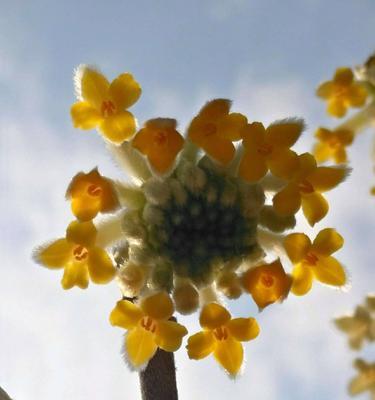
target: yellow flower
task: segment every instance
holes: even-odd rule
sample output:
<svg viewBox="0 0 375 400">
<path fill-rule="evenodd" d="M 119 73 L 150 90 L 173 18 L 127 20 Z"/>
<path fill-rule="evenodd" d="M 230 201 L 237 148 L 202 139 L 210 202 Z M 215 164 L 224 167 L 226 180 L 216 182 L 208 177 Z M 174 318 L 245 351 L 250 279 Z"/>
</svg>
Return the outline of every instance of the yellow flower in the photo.
<svg viewBox="0 0 375 400">
<path fill-rule="evenodd" d="M 142 299 L 139 306 L 127 300 L 118 301 L 115 307 L 110 314 L 110 321 L 112 325 L 118 326 L 128 330 L 125 340 L 125 350 L 131 365 L 135 368 L 139 368 L 146 364 L 154 355 L 158 347 L 168 352 L 174 352 L 181 346 L 182 338 L 188 333 L 186 328 L 182 325 L 170 320 L 174 310 L 172 301 L 166 292 L 161 292 Z"/>
<path fill-rule="evenodd" d="M 141 93 L 141 89 L 138 83 L 134 80 L 132 75 L 128 73 L 120 74 L 111 84 L 99 71 L 87 66 L 82 66 L 77 69 L 74 80 L 76 85 L 77 96 L 80 101 L 74 104 L 71 109 L 71 116 L 75 127 L 86 130 L 98 127 L 102 134 L 110 141 L 119 144 L 133 135 L 136 129 L 136 122 L 134 116 L 129 112 L 125 110 L 132 106 L 139 98 Z"/>
<path fill-rule="evenodd" d="M 71 208 L 74 215 L 81 221 L 87 221 L 93 219 L 99 212 L 106 213 L 116 210 L 119 206 L 118 199 L 111 180 L 103 177 L 96 168 L 86 174 L 82 172 L 77 174 L 72 180 L 67 190 L 67 198 L 71 200 Z"/>
<path fill-rule="evenodd" d="M 239 318 L 231 319 L 230 313 L 221 305 L 214 303 L 209 303 L 203 307 L 200 316 L 200 324 L 203 330 L 189 337 L 187 348 L 189 358 L 198 360 L 206 357 L 212 353 L 219 364 L 231 375 L 236 375 L 239 371 L 243 362 L 243 348 L 241 342 L 251 340 L 257 337 L 259 333 L 259 326 L 254 318 Z"/>
<path fill-rule="evenodd" d="M 315 159 L 310 153 L 305 153 L 299 156 L 300 166 L 293 179 L 279 192 L 273 198 L 273 205 L 277 213 L 282 216 L 294 215 L 302 206 L 303 213 L 311 226 L 320 221 L 327 214 L 329 207 L 328 203 L 321 193 L 332 189 L 344 180 L 349 173 L 349 169 L 341 167 L 328 167 L 322 166 L 318 167 Z"/>
<path fill-rule="evenodd" d="M 368 363 L 361 359 L 356 359 L 354 363 L 355 368 L 358 370 L 358 375 L 351 380 L 349 387 L 349 393 L 353 396 L 364 392 L 369 391 L 371 395 L 371 399 L 375 399 L 375 363 Z"/>
<path fill-rule="evenodd" d="M 144 126 L 136 135 L 132 141 L 132 146 L 139 150 L 142 154 L 146 155 L 150 164 L 158 173 L 162 174 L 170 170 L 173 165 L 177 155 L 184 145 L 184 138 L 176 131 L 176 120 L 172 119 L 159 118 L 147 121 Z"/>
<path fill-rule="evenodd" d="M 319 141 L 314 148 L 314 155 L 318 163 L 324 162 L 330 159 L 334 160 L 336 164 L 343 163 L 347 163 L 347 156 L 346 147 L 352 144 L 354 138 L 354 134 L 351 130 L 343 129 L 338 129 L 334 131 L 324 128 L 320 128 L 316 131 L 315 136 Z"/>
<path fill-rule="evenodd" d="M 84 222 L 74 221 L 69 224 L 66 233 L 66 237 L 59 239 L 48 245 L 44 246 L 37 250 L 35 257 L 36 261 L 40 263 L 44 266 L 51 269 L 57 269 L 64 268 L 64 272 L 61 284 L 64 289 L 69 289 L 76 285 L 82 288 L 87 288 L 89 281 L 89 277 L 95 283 L 102 284 L 107 283 L 112 280 L 115 274 L 115 269 L 110 258 L 105 250 L 95 246 L 97 231 L 92 221 Z"/>
<path fill-rule="evenodd" d="M 254 182 L 258 181 L 265 176 L 270 169 L 272 174 L 283 179 L 290 179 L 298 166 L 298 155 L 290 149 L 298 139 L 302 132 L 304 125 L 302 121 L 296 120 L 286 120 L 272 124 L 266 130 L 262 123 L 256 122 L 247 125 L 242 131 L 243 141 L 245 152 L 242 158 L 239 168 L 239 176 L 249 182 Z"/>
<path fill-rule="evenodd" d="M 340 287 L 346 284 L 346 275 L 344 270 L 340 263 L 330 255 L 342 247 L 344 241 L 341 235 L 331 228 L 327 228 L 320 231 L 313 242 L 304 234 L 300 233 L 294 233 L 287 236 L 284 241 L 284 246 L 288 256 L 294 265 L 294 268 L 292 273 L 293 279 L 291 290 L 295 295 L 305 295 L 312 287 L 313 278 L 328 285 Z"/>
<path fill-rule="evenodd" d="M 354 81 L 354 75 L 350 68 L 342 67 L 336 70 L 333 80 L 322 83 L 318 88 L 316 93 L 318 97 L 328 100 L 327 113 L 335 117 L 344 117 L 349 107 L 361 107 L 365 104 L 367 96 L 367 92 L 364 86 L 360 83 Z"/>
<path fill-rule="evenodd" d="M 265 264 L 251 269 L 244 274 L 242 279 L 243 285 L 246 291 L 251 294 L 254 300 L 260 309 L 262 309 L 271 304 L 286 298 L 289 292 L 292 282 L 290 276 L 286 274 L 279 259 L 269 264 Z"/>
<path fill-rule="evenodd" d="M 243 115 L 239 113 L 229 113 L 231 104 L 230 100 L 224 99 L 216 99 L 209 102 L 201 109 L 199 113 L 192 121 L 188 129 L 188 137 L 193 143 L 204 150 L 207 154 L 220 163 L 227 166 L 233 158 L 235 153 L 235 148 L 232 142 L 242 139 L 241 131 L 247 122 L 247 118 Z"/>
</svg>

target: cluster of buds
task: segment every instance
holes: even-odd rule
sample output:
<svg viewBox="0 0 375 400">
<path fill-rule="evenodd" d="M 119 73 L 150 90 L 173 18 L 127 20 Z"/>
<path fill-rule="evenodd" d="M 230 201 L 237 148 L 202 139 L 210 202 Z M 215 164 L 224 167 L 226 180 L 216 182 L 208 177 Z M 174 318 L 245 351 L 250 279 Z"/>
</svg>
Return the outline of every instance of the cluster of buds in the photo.
<svg viewBox="0 0 375 400">
<path fill-rule="evenodd" d="M 233 318 L 224 305 L 225 298 L 236 299 L 243 295 L 250 296 L 261 310 L 288 297 L 290 292 L 298 296 L 307 294 L 315 279 L 327 285 L 343 288 L 347 280 L 342 264 L 331 255 L 342 247 L 344 238 L 333 228 L 322 229 L 312 242 L 304 232 L 291 232 L 296 224 L 296 215 L 300 209 L 312 227 L 328 214 L 329 206 L 323 194 L 340 184 L 348 175 L 349 169 L 344 166 L 318 166 L 316 158 L 310 153 L 297 154 L 292 148 L 305 128 L 302 120 L 293 118 L 277 121 L 266 127 L 260 122 L 250 122 L 246 116 L 231 111 L 231 101 L 224 99 L 216 99 L 208 102 L 191 121 L 184 135 L 179 132 L 176 120 L 168 118 L 149 119 L 139 130 L 133 114 L 126 110 L 140 98 L 140 86 L 129 73 L 122 74 L 111 83 L 95 68 L 80 65 L 74 78 L 78 100 L 72 107 L 71 114 L 74 126 L 81 129 L 98 128 L 118 164 L 126 171 L 129 180 L 121 182 L 102 176 L 96 168 L 87 173 L 80 172 L 72 180 L 66 192 L 75 220 L 68 226 L 66 237 L 40 247 L 35 252 L 35 259 L 49 269 L 64 268 L 62 285 L 65 290 L 75 286 L 86 288 L 90 280 L 103 285 L 115 278 L 123 296 L 110 314 L 110 323 L 127 330 L 124 347 L 125 357 L 134 369 L 143 368 L 159 348 L 169 352 L 177 351 L 188 332 L 185 327 L 171 318 L 175 311 L 185 315 L 198 311 L 202 331 L 191 335 L 187 341 L 188 357 L 198 360 L 212 354 L 221 366 L 232 376 L 237 375 L 243 363 L 243 342 L 254 339 L 259 333 L 258 322 L 250 316 Z M 293 267 L 287 272 L 279 257 L 281 252 L 290 258 Z"/>
</svg>

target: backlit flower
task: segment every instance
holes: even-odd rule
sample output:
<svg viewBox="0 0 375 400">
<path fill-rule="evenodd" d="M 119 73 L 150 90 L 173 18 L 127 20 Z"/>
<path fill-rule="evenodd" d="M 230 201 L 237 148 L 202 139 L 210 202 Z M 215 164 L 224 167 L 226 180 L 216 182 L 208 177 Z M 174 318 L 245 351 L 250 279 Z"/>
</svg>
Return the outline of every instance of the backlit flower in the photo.
<svg viewBox="0 0 375 400">
<path fill-rule="evenodd" d="M 303 130 L 304 126 L 303 121 L 299 120 L 285 120 L 273 123 L 266 130 L 262 123 L 256 122 L 249 124 L 242 130 L 244 153 L 239 168 L 239 175 L 248 182 L 255 182 L 264 177 L 269 170 L 276 176 L 285 179 L 290 179 L 293 175 L 298 166 L 298 155 L 290 149 L 297 141 Z"/>
<path fill-rule="evenodd" d="M 200 324 L 203 330 L 189 337 L 187 348 L 189 358 L 197 360 L 202 359 L 213 353 L 216 360 L 229 374 L 235 376 L 239 372 L 243 362 L 243 347 L 241 342 L 245 341 L 249 341 L 257 337 L 259 333 L 259 326 L 254 318 L 236 318 L 232 319 L 230 313 L 221 305 L 214 303 L 209 303 L 203 307 L 200 316 Z"/>
<path fill-rule="evenodd" d="M 321 193 L 331 190 L 344 180 L 350 171 L 347 168 L 318 166 L 314 157 L 310 153 L 305 153 L 299 156 L 300 165 L 293 179 L 279 192 L 273 198 L 273 205 L 276 212 L 283 216 L 293 215 L 302 207 L 303 212 L 308 221 L 311 226 L 320 221 L 327 214 L 329 207 L 328 203 Z"/>
<path fill-rule="evenodd" d="M 322 98 L 328 102 L 327 113 L 335 117 L 344 117 L 349 107 L 361 107 L 365 104 L 367 96 L 367 92 L 362 83 L 355 82 L 353 73 L 351 69 L 346 67 L 341 67 L 336 70 L 333 80 L 322 83 L 318 88 L 316 93 L 318 97 Z"/>
<path fill-rule="evenodd" d="M 102 284 L 107 283 L 112 280 L 115 274 L 115 269 L 109 256 L 106 251 L 100 248 L 95 245 L 97 233 L 97 231 L 92 221 L 86 222 L 73 221 L 69 225 L 66 232 L 66 237 L 57 240 L 47 245 L 41 247 L 36 251 L 35 256 L 36 261 L 48 268 L 53 269 L 59 269 L 64 268 L 64 272 L 61 284 L 64 289 L 69 289 L 76 285 L 82 288 L 87 288 L 89 282 L 89 278 L 95 283 Z"/>
<path fill-rule="evenodd" d="M 284 241 L 284 246 L 288 256 L 294 265 L 292 274 L 293 280 L 291 290 L 295 295 L 304 295 L 311 289 L 314 278 L 319 281 L 325 284 L 338 287 L 345 285 L 346 281 L 346 274 L 341 264 L 331 255 L 342 247 L 344 241 L 341 235 L 331 228 L 327 228 L 320 231 L 312 243 L 306 234 L 300 233 L 293 233 L 287 236 Z"/>
<path fill-rule="evenodd" d="M 169 352 L 175 352 L 181 345 L 182 339 L 187 333 L 186 328 L 180 324 L 170 320 L 174 311 L 174 307 L 171 299 L 164 291 L 142 299 L 138 305 L 126 300 L 119 300 L 110 315 L 110 321 L 112 325 L 122 327 L 128 331 L 125 338 L 124 352 L 133 367 L 137 369 L 145 366 L 159 348 Z"/>
<path fill-rule="evenodd" d="M 226 165 L 233 159 L 235 152 L 235 148 L 232 142 L 242 139 L 241 131 L 247 122 L 247 118 L 243 115 L 239 113 L 230 113 L 231 102 L 226 99 L 216 99 L 209 102 L 201 109 L 199 113 L 192 121 L 188 129 L 188 138 L 197 146 L 203 149 L 207 154 L 220 163 Z"/>
<path fill-rule="evenodd" d="M 74 77 L 77 95 L 79 101 L 72 106 L 71 111 L 71 116 L 75 127 L 86 130 L 92 129 L 97 127 L 106 139 L 112 142 L 119 144 L 133 135 L 136 129 L 136 122 L 134 116 L 126 110 L 134 104 L 139 98 L 141 93 L 141 89 L 138 83 L 134 80 L 132 75 L 128 73 L 123 73 L 110 83 L 100 72 L 90 67 L 83 65 L 77 69 Z"/>
<path fill-rule="evenodd" d="M 356 359 L 354 363 L 355 368 L 358 370 L 358 375 L 352 379 L 349 385 L 349 391 L 350 395 L 354 396 L 362 393 L 368 391 L 371 395 L 372 400 L 375 398 L 375 363 L 369 363 L 361 359 Z"/>
</svg>

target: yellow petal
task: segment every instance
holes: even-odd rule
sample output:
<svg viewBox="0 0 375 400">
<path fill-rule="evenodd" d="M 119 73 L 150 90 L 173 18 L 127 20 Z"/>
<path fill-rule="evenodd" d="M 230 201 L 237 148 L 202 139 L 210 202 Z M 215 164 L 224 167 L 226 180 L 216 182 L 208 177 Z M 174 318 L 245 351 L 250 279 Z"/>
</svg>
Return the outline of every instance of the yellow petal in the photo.
<svg viewBox="0 0 375 400">
<path fill-rule="evenodd" d="M 327 201 L 320 193 L 315 192 L 302 196 L 302 209 L 305 216 L 310 225 L 313 226 L 318 222 L 324 218 L 328 212 L 329 206 Z"/>
<path fill-rule="evenodd" d="M 353 107 L 361 107 L 365 104 L 367 97 L 367 92 L 365 88 L 360 84 L 356 84 L 351 87 L 349 91 L 348 98 L 349 104 Z"/>
<path fill-rule="evenodd" d="M 98 247 L 93 247 L 89 249 L 88 266 L 90 277 L 92 281 L 98 284 L 103 284 L 107 283 L 113 279 L 115 274 L 116 270 L 113 265 L 112 261 L 106 251 Z"/>
<path fill-rule="evenodd" d="M 313 153 L 318 163 L 322 163 L 326 161 L 332 157 L 333 153 L 331 148 L 328 144 L 324 143 L 316 143 L 313 150 Z"/>
<path fill-rule="evenodd" d="M 66 238 L 69 242 L 81 245 L 85 247 L 89 247 L 94 245 L 96 239 L 97 231 L 95 226 L 92 221 L 81 222 L 79 221 L 74 221 L 69 224 L 66 233 Z"/>
<path fill-rule="evenodd" d="M 312 185 L 315 190 L 319 192 L 323 192 L 331 190 L 342 182 L 343 182 L 350 172 L 350 169 L 343 167 L 324 167 L 322 166 L 317 168 L 305 178 L 312 184 Z"/>
<path fill-rule="evenodd" d="M 274 146 L 279 147 L 285 147 L 289 148 L 293 146 L 296 142 L 300 136 L 304 128 L 304 124 L 303 120 L 285 120 L 270 125 L 267 129 L 266 137 L 266 141 Z"/>
<path fill-rule="evenodd" d="M 344 102 L 341 98 L 335 98 L 337 97 L 333 98 L 328 102 L 327 111 L 329 115 L 340 118 L 344 116 L 345 116 L 346 112 L 347 112 L 347 108 Z"/>
<path fill-rule="evenodd" d="M 309 266 L 302 263 L 295 266 L 292 273 L 293 280 L 291 289 L 292 293 L 299 296 L 304 295 L 311 289 L 312 285 L 313 277 L 313 273 L 310 266 Z"/>
<path fill-rule="evenodd" d="M 77 197 L 72 199 L 71 204 L 71 208 L 74 215 L 81 221 L 88 221 L 94 218 L 99 212 L 101 207 L 101 203 L 100 198 L 92 198 L 88 196 Z"/>
<path fill-rule="evenodd" d="M 336 149 L 337 150 L 333 153 L 333 157 L 336 164 L 343 164 L 347 163 L 347 153 L 344 147 Z"/>
<path fill-rule="evenodd" d="M 242 365 L 243 359 L 243 349 L 242 344 L 238 341 L 229 336 L 228 339 L 219 341 L 216 342 L 216 346 L 214 352 L 214 356 L 218 363 L 231 375 L 236 375 L 239 371 Z"/>
<path fill-rule="evenodd" d="M 347 67 L 340 67 L 335 70 L 334 80 L 335 84 L 340 84 L 338 85 L 345 86 L 350 85 L 353 81 L 354 77 L 353 73 L 351 69 Z"/>
<path fill-rule="evenodd" d="M 197 333 L 193 335 L 188 338 L 188 343 L 186 347 L 187 349 L 189 358 L 197 360 L 202 359 L 206 357 L 214 351 L 215 345 L 215 340 L 213 335 L 211 331 L 203 331 Z"/>
<path fill-rule="evenodd" d="M 242 139 L 241 131 L 247 123 L 247 118 L 243 115 L 239 113 L 230 113 L 219 120 L 217 130 L 218 135 L 223 138 L 227 139 L 231 141 L 236 141 Z"/>
<path fill-rule="evenodd" d="M 317 88 L 316 95 L 321 98 L 326 99 L 332 96 L 332 95 L 334 91 L 334 86 L 333 82 L 329 81 L 325 81 L 327 82 L 324 82 Z"/>
<path fill-rule="evenodd" d="M 127 355 L 129 360 L 133 367 L 138 368 L 142 366 L 148 362 L 154 355 L 157 349 L 154 335 L 151 331 L 144 329 L 140 327 L 136 327 L 128 332 L 125 339 L 125 351 Z"/>
<path fill-rule="evenodd" d="M 272 200 L 275 211 L 280 215 L 285 216 L 292 215 L 296 213 L 299 209 L 301 205 L 301 197 L 300 193 L 296 184 L 290 183 L 283 189 L 274 196 Z"/>
<path fill-rule="evenodd" d="M 74 244 L 70 243 L 65 239 L 59 239 L 49 244 L 42 246 L 35 251 L 34 255 L 34 259 L 39 263 L 47 267 L 52 269 L 56 269 L 63 268 L 70 259 L 72 251 Z"/>
<path fill-rule="evenodd" d="M 157 328 L 155 336 L 156 344 L 165 351 L 172 352 L 176 351 L 181 345 L 183 336 L 185 336 L 188 332 L 186 328 L 182 325 L 172 321 L 161 321 L 157 323 Z"/>
<path fill-rule="evenodd" d="M 125 73 L 118 76 L 111 84 L 109 88 L 109 95 L 116 105 L 119 110 L 124 110 L 132 106 L 139 98 L 141 94 L 141 88 L 139 84 L 134 80 L 133 76 L 129 73 Z"/>
<path fill-rule="evenodd" d="M 122 111 L 118 113 L 103 119 L 100 125 L 100 130 L 107 139 L 112 142 L 116 144 L 120 144 L 131 137 L 135 132 L 136 128 L 136 124 L 134 116 L 130 112 L 126 111 Z"/>
<path fill-rule="evenodd" d="M 315 158 L 312 154 L 308 153 L 304 153 L 298 156 L 299 160 L 299 172 L 295 175 L 301 179 L 305 178 L 306 176 L 310 174 L 317 168 L 317 164 Z"/>
<path fill-rule="evenodd" d="M 235 154 L 235 148 L 232 142 L 221 138 L 215 135 L 215 138 L 209 138 L 204 141 L 201 146 L 205 152 L 217 161 L 224 165 L 228 165 L 232 160 Z"/>
<path fill-rule="evenodd" d="M 168 320 L 172 315 L 174 311 L 174 308 L 172 300 L 166 292 L 161 292 L 142 299 L 140 306 L 145 315 L 149 316 L 152 318 L 159 320 Z"/>
<path fill-rule="evenodd" d="M 266 131 L 262 123 L 258 122 L 253 122 L 253 123 L 246 125 L 242 130 L 243 144 L 245 148 L 250 150 L 254 150 L 265 142 Z"/>
<path fill-rule="evenodd" d="M 71 116 L 73 123 L 73 127 L 87 130 L 95 128 L 99 124 L 102 119 L 100 112 L 94 107 L 87 102 L 76 102 L 71 108 Z"/>
<path fill-rule="evenodd" d="M 112 311 L 110 315 L 110 322 L 112 325 L 121 327 L 125 329 L 131 329 L 135 327 L 143 316 L 142 310 L 135 304 L 130 301 L 126 300 L 121 300 L 117 302 L 115 307 Z"/>
<path fill-rule="evenodd" d="M 346 275 L 344 270 L 340 263 L 333 257 L 329 256 L 330 257 L 319 257 L 316 266 L 312 267 L 315 276 L 317 280 L 328 285 L 337 286 L 341 286 L 345 285 L 346 281 Z"/>
<path fill-rule="evenodd" d="M 313 247 L 313 251 L 324 256 L 329 256 L 338 250 L 343 246 L 344 242 L 343 238 L 335 229 L 331 228 L 327 228 L 320 231 L 313 242 L 312 247 Z"/>
<path fill-rule="evenodd" d="M 86 262 L 70 262 L 65 265 L 64 274 L 61 282 L 63 289 L 69 289 L 74 286 L 78 286 L 83 289 L 88 287 L 89 281 L 89 276 Z"/>
<path fill-rule="evenodd" d="M 259 326 L 257 322 L 254 318 L 235 318 L 228 322 L 227 327 L 230 333 L 236 340 L 241 341 L 248 341 L 256 338 L 259 334 L 260 330 Z"/>
<path fill-rule="evenodd" d="M 228 114 L 231 106 L 231 101 L 227 99 L 214 99 L 214 100 L 207 102 L 204 107 L 200 110 L 199 115 L 199 116 L 209 120 L 216 120 Z"/>
<path fill-rule="evenodd" d="M 248 182 L 257 182 L 266 175 L 268 169 L 265 156 L 252 149 L 248 150 L 246 149 L 239 166 L 239 176 Z"/>
<path fill-rule="evenodd" d="M 308 236 L 302 233 L 292 233 L 285 237 L 283 244 L 288 256 L 293 264 L 297 264 L 303 260 L 310 249 L 312 244 Z"/>
<path fill-rule="evenodd" d="M 267 159 L 267 163 L 273 175 L 283 179 L 290 180 L 295 174 L 299 166 L 299 160 L 297 154 L 293 151 L 287 148 L 280 148 L 273 151 L 271 155 Z"/>
<path fill-rule="evenodd" d="M 203 328 L 211 330 L 226 324 L 231 318 L 230 313 L 222 306 L 216 303 L 209 303 L 204 306 L 201 312 L 200 317 L 200 324 Z"/>
<path fill-rule="evenodd" d="M 78 69 L 75 79 L 80 81 L 81 94 L 82 98 L 98 110 L 102 109 L 101 108 L 102 102 L 106 99 L 108 92 L 109 87 L 109 83 L 105 77 L 98 71 L 90 67 L 86 66 L 82 66 L 82 67 Z"/>
</svg>

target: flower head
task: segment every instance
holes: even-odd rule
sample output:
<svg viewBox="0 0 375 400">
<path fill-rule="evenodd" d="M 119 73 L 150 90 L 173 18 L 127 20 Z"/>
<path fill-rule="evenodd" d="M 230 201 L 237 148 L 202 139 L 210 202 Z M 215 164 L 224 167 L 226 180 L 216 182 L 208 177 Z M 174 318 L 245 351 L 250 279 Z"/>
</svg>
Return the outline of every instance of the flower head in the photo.
<svg viewBox="0 0 375 400">
<path fill-rule="evenodd" d="M 254 318 L 236 318 L 232 319 L 230 313 L 222 306 L 216 303 L 209 303 L 203 307 L 200 316 L 200 325 L 204 330 L 189 337 L 187 347 L 189 358 L 197 360 L 202 359 L 213 353 L 216 360 L 229 374 L 234 376 L 238 374 L 243 362 L 243 348 L 241 342 L 255 339 L 259 333 L 259 326 Z"/>
<path fill-rule="evenodd" d="M 327 228 L 320 231 L 312 243 L 306 234 L 300 233 L 293 233 L 287 236 L 284 241 L 284 246 L 288 256 L 294 265 L 294 268 L 292 273 L 293 279 L 291 290 L 295 295 L 304 295 L 311 289 L 314 278 L 323 283 L 332 286 L 341 287 L 345 285 L 347 280 L 345 272 L 341 264 L 331 255 L 342 247 L 344 241 L 341 235 L 331 228 Z"/>
<path fill-rule="evenodd" d="M 196 145 L 201 148 L 216 161 L 224 165 L 228 165 L 232 160 L 235 154 L 235 148 L 232 142 L 237 141 L 241 139 L 241 130 L 247 124 L 247 119 L 244 115 L 237 113 L 230 113 L 231 101 L 224 99 L 216 99 L 209 102 L 201 109 L 199 113 L 192 121 L 188 129 L 188 138 Z"/>
<path fill-rule="evenodd" d="M 156 294 L 143 298 L 138 305 L 128 300 L 122 300 L 118 301 L 110 316 L 110 321 L 112 325 L 122 327 L 128 331 L 126 336 L 124 349 L 127 357 L 130 363 L 133 367 L 138 369 L 146 365 L 153 356 L 158 348 L 162 349 L 169 352 L 175 352 L 181 345 L 182 339 L 187 333 L 186 328 L 174 321 L 170 320 L 174 311 L 173 302 L 165 292 L 161 292 Z"/>
<path fill-rule="evenodd" d="M 355 368 L 358 370 L 358 375 L 351 380 L 349 387 L 349 393 L 352 395 L 356 395 L 364 392 L 369 391 L 373 399 L 375 396 L 375 363 L 369 363 L 361 359 L 356 359 L 354 363 Z"/>
<path fill-rule="evenodd" d="M 89 277 L 95 283 L 102 284 L 107 283 L 112 280 L 115 274 L 115 269 L 109 256 L 106 251 L 95 245 L 96 239 L 97 231 L 92 221 L 84 222 L 74 221 L 69 224 L 66 233 L 66 237 L 57 240 L 51 243 L 41 247 L 35 252 L 35 259 L 44 266 L 51 269 L 57 269 L 64 268 L 64 272 L 61 284 L 64 289 L 69 289 L 76 285 L 82 288 L 87 288 L 89 281 Z"/>
<path fill-rule="evenodd" d="M 351 69 L 346 67 L 341 67 L 336 70 L 333 80 L 322 83 L 318 88 L 316 93 L 318 97 L 322 98 L 328 102 L 327 110 L 328 114 L 338 118 L 345 116 L 346 112 L 349 107 L 361 107 L 365 104 L 367 96 L 367 92 L 362 83 L 355 82 L 353 73 Z"/>
<path fill-rule="evenodd" d="M 121 74 L 111 83 L 97 70 L 87 66 L 83 65 L 76 70 L 75 77 L 76 90 L 79 101 L 72 106 L 71 111 L 71 116 L 75 127 L 86 130 L 92 129 L 98 127 L 103 136 L 110 141 L 119 144 L 133 135 L 136 129 L 136 122 L 134 116 L 129 112 L 125 110 L 132 106 L 139 98 L 141 93 L 141 89 L 139 85 L 134 79 L 132 75 L 128 73 Z"/>
<path fill-rule="evenodd" d="M 308 221 L 311 226 L 320 221 L 327 214 L 329 207 L 328 203 L 321 193 L 331 190 L 344 180 L 349 173 L 348 169 L 341 167 L 332 167 L 318 166 L 314 157 L 310 153 L 305 153 L 299 156 L 300 165 L 293 178 L 284 188 L 273 197 L 273 205 L 276 212 L 283 216 L 293 215 L 302 207 L 303 212 Z"/>
</svg>

